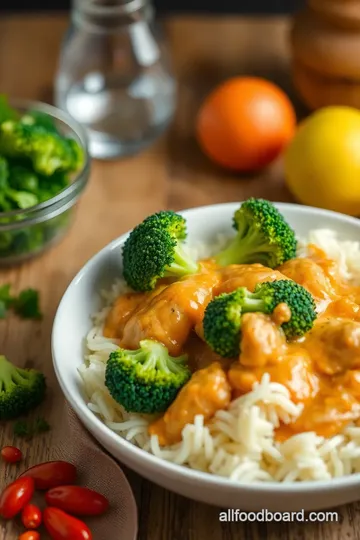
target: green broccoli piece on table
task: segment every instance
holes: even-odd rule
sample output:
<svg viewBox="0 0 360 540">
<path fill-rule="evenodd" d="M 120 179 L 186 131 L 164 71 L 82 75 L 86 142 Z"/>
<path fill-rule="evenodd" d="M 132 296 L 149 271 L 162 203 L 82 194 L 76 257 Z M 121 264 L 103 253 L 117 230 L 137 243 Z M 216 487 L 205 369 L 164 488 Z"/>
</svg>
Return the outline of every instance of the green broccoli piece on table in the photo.
<svg viewBox="0 0 360 540">
<path fill-rule="evenodd" d="M 20 122 L 12 121 L 6 121 L 0 125 L 0 154 L 8 158 L 26 158 L 30 160 L 36 173 L 48 176 L 59 170 L 64 171 L 76 171 L 80 169 L 84 160 L 83 152 L 77 142 L 60 136 L 55 133 L 49 132 L 41 126 L 33 125 L 27 125 Z"/>
<path fill-rule="evenodd" d="M 5 356 L 1 355 L 0 358 L 0 420 L 9 420 L 28 412 L 42 402 L 45 396 L 46 390 L 46 383 L 44 375 L 39 371 L 32 369 L 22 369 L 15 366 L 8 361 Z"/>
<path fill-rule="evenodd" d="M 281 325 L 287 339 L 292 339 L 300 337 L 310 330 L 317 315 L 315 303 L 310 293 L 300 285 L 290 280 L 281 280 L 258 284 L 254 293 L 249 292 L 244 286 L 230 293 L 223 293 L 213 299 L 206 308 L 203 321 L 204 337 L 207 344 L 217 353 L 223 357 L 235 357 L 239 355 L 241 346 L 241 334 L 242 314 L 249 312 L 259 312 L 267 314 L 271 314 L 279 303 L 284 303 L 290 308 L 291 316 L 290 320 Z"/>
<path fill-rule="evenodd" d="M 37 417 L 33 423 L 23 420 L 18 420 L 14 423 L 13 428 L 13 432 L 15 436 L 30 439 L 36 435 L 47 432 L 51 429 L 49 424 L 43 417 Z"/>
<path fill-rule="evenodd" d="M 215 256 L 215 260 L 219 265 L 224 266 L 231 264 L 245 264 L 260 263 L 267 267 L 274 268 L 295 256 L 297 244 L 295 234 L 282 215 L 271 202 L 261 199 L 250 198 L 242 204 L 233 216 L 233 225 L 237 233 L 226 248 Z"/>
<path fill-rule="evenodd" d="M 198 269 L 198 265 L 187 252 L 183 244 L 187 235 L 185 218 L 171 211 L 162 211 L 148 217 L 131 232 L 123 247 L 123 274 L 126 281 L 136 291 L 148 291 L 153 289 L 160 278 L 169 277 L 182 277 L 186 275 L 196 273 Z"/>
<path fill-rule="evenodd" d="M 42 315 L 39 304 L 39 294 L 37 290 L 30 288 L 22 290 L 17 297 L 11 294 L 11 284 L 5 284 L 0 286 L 0 318 L 4 318 L 10 308 L 20 317 L 24 319 L 41 319 Z"/>
<path fill-rule="evenodd" d="M 174 400 L 182 386 L 189 380 L 191 373 L 186 364 L 188 356 L 184 355 L 175 358 L 170 356 L 165 346 L 153 340 L 141 340 L 139 350 L 130 350 L 120 349 L 110 354 L 106 367 L 105 384 L 113 398 L 129 412 L 134 412 L 147 414 L 164 412 Z"/>
<path fill-rule="evenodd" d="M 19 295 L 13 299 L 12 305 L 13 309 L 16 314 L 24 319 L 41 319 L 42 315 L 39 304 L 39 293 L 37 290 L 30 288 L 21 291 Z"/>
</svg>

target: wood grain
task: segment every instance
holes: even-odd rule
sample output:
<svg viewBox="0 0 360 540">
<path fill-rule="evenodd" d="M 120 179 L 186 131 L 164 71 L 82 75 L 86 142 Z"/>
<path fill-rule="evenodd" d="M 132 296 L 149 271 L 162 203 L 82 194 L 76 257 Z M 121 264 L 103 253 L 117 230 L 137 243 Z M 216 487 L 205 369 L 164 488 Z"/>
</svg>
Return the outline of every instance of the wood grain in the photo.
<svg viewBox="0 0 360 540">
<path fill-rule="evenodd" d="M 50 349 L 50 332 L 57 305 L 68 283 L 86 260 L 108 242 L 133 226 L 146 215 L 162 208 L 180 208 L 242 199 L 250 195 L 260 195 L 273 200 L 292 200 L 283 185 L 281 162 L 277 163 L 269 170 L 258 176 L 242 178 L 222 172 L 210 164 L 197 148 L 193 136 L 194 113 L 203 95 L 221 78 L 240 73 L 257 73 L 270 76 L 289 90 L 286 74 L 287 64 L 287 21 L 282 19 L 241 19 L 232 17 L 219 19 L 193 18 L 177 18 L 166 21 L 165 25 L 173 54 L 180 87 L 178 113 L 167 135 L 150 149 L 135 157 L 111 163 L 94 162 L 88 188 L 79 205 L 76 222 L 71 232 L 63 242 L 38 259 L 11 270 L 0 272 L 0 283 L 11 282 L 15 290 L 30 286 L 40 289 L 42 307 L 46 318 L 41 322 L 24 322 L 11 317 L 0 323 L 1 352 L 20 365 L 33 366 L 43 370 L 48 378 L 50 389 L 48 401 L 37 414 L 44 414 L 53 427 L 53 432 L 40 437 L 29 444 L 21 442 L 25 457 L 24 467 L 47 459 L 56 427 L 56 420 L 63 410 L 63 399 L 52 369 Z M 259 540 L 266 538 L 273 540 L 327 540 L 360 538 L 359 504 L 339 509 L 341 523 L 283 523 L 220 523 L 218 518 L 220 510 L 179 497 L 138 477 L 134 472 L 127 471 L 139 505 L 139 540 Z M 59 46 L 67 21 L 60 16 L 34 17 L 3 18 L 0 22 L 0 89 L 13 96 L 49 100 Z M 12 524 L 0 524 L 0 539 L 14 540 L 19 532 Z M 12 437 L 11 425 L 1 425 L 0 446 L 20 442 Z M 0 488 L 16 475 L 16 469 L 0 464 Z M 114 530 L 114 538 L 105 540 L 118 540 Z"/>
</svg>

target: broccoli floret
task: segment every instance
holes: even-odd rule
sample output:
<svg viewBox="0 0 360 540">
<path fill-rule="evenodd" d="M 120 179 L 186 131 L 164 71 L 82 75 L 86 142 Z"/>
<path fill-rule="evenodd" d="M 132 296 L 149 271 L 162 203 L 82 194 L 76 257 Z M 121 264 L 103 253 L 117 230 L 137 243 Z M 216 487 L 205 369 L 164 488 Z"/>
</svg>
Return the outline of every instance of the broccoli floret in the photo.
<svg viewBox="0 0 360 540">
<path fill-rule="evenodd" d="M 69 137 L 62 139 L 71 152 L 72 157 L 71 160 L 71 167 L 62 170 L 73 172 L 79 171 L 83 167 L 84 163 L 84 153 L 83 148 L 79 145 L 77 141 Z"/>
<path fill-rule="evenodd" d="M 17 120 L 19 117 L 19 113 L 13 108 L 9 105 L 8 99 L 6 95 L 2 94 L 0 96 L 0 124 L 8 120 Z"/>
<path fill-rule="evenodd" d="M 34 110 L 30 110 L 19 120 L 25 125 L 35 125 L 43 127 L 47 131 L 53 133 L 60 134 L 55 122 L 53 118 L 49 115 L 45 113 L 38 111 Z"/>
<path fill-rule="evenodd" d="M 53 175 L 46 177 L 42 175 L 39 176 L 39 185 L 38 189 L 36 193 L 41 203 L 53 197 L 59 193 L 68 186 L 72 182 L 68 174 L 60 171 L 56 171 Z"/>
<path fill-rule="evenodd" d="M 300 285 L 290 280 L 281 280 L 258 284 L 254 293 L 249 292 L 244 286 L 230 293 L 223 293 L 210 302 L 205 311 L 203 323 L 205 341 L 215 352 L 224 357 L 235 357 L 239 355 L 241 344 L 241 334 L 242 314 L 249 312 L 259 312 L 267 314 L 271 314 L 278 304 L 284 303 L 290 308 L 291 316 L 289 320 L 280 325 L 285 335 L 288 340 L 300 337 L 310 330 L 316 317 L 316 308 L 315 303 L 310 293 Z"/>
<path fill-rule="evenodd" d="M 224 250 L 216 255 L 215 259 L 219 265 L 224 266 L 231 264 L 245 264 L 260 263 L 271 268 L 275 268 L 295 256 L 297 244 L 294 231 L 289 226 L 280 212 L 267 200 L 250 198 L 242 204 L 240 208 L 235 212 L 233 219 L 233 225 L 237 232 L 236 236 Z"/>
<path fill-rule="evenodd" d="M 26 167 L 22 165 L 14 165 L 10 167 L 9 180 L 10 185 L 13 189 L 21 191 L 27 191 L 31 193 L 37 194 L 39 187 L 39 178 L 31 169 Z"/>
<path fill-rule="evenodd" d="M 112 397 L 128 411 L 147 414 L 164 412 L 174 400 L 181 387 L 189 380 L 191 373 L 186 364 L 188 356 L 184 355 L 175 358 L 170 356 L 165 346 L 153 340 L 142 340 L 138 350 L 130 350 L 120 349 L 110 354 L 106 367 L 105 383 Z"/>
<path fill-rule="evenodd" d="M 41 403 L 45 397 L 46 387 L 46 383 L 44 375 L 36 370 L 32 369 L 22 369 L 15 366 L 8 361 L 5 356 L 0 355 L 0 420 L 7 420 L 15 418 L 29 411 Z"/>
<path fill-rule="evenodd" d="M 48 176 L 59 170 L 64 171 L 76 171 L 80 169 L 83 163 L 83 151 L 75 141 L 61 137 L 55 133 L 49 132 L 41 126 L 33 125 L 28 125 L 20 122 L 12 121 L 7 121 L 0 125 L 0 154 L 9 158 L 26 158 L 30 160 L 36 173 Z"/>
<path fill-rule="evenodd" d="M 6 191 L 6 197 L 11 200 L 14 204 L 14 208 L 25 209 L 35 206 L 39 203 L 39 199 L 35 194 L 25 191 L 18 191 L 10 189 Z"/>
<path fill-rule="evenodd" d="M 6 190 L 8 189 L 9 183 L 8 184 L 9 176 L 9 168 L 8 163 L 6 159 L 0 156 L 0 191 L 2 195 L 3 195 Z"/>
<path fill-rule="evenodd" d="M 123 247 L 123 274 L 126 281 L 136 291 L 148 291 L 154 288 L 158 279 L 165 277 L 182 277 L 186 275 L 196 273 L 198 265 L 186 251 L 182 241 L 186 239 L 186 222 L 183 217 L 171 211 L 163 211 L 148 217 L 131 232 Z"/>
</svg>

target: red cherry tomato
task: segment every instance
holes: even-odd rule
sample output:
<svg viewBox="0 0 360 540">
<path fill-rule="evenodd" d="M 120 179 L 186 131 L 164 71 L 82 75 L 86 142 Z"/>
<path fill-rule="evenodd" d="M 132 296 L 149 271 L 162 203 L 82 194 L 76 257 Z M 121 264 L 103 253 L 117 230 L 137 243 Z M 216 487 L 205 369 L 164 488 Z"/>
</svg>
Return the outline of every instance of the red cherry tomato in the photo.
<svg viewBox="0 0 360 540">
<path fill-rule="evenodd" d="M 28 504 L 23 508 L 21 517 L 23 525 L 27 529 L 35 529 L 39 527 L 42 521 L 42 514 L 40 508 L 33 504 Z"/>
<path fill-rule="evenodd" d="M 0 515 L 5 519 L 11 519 L 20 512 L 25 505 L 30 501 L 34 491 L 34 480 L 29 477 L 21 477 L 10 484 L 4 489 L 0 496 Z"/>
<path fill-rule="evenodd" d="M 88 488 L 79 486 L 59 486 L 48 491 L 45 496 L 47 505 L 59 508 L 71 514 L 82 516 L 93 516 L 102 514 L 109 508 L 109 502 L 104 496 L 97 492 Z"/>
<path fill-rule="evenodd" d="M 9 463 L 14 463 L 19 462 L 22 458 L 22 452 L 17 448 L 13 446 L 6 446 L 2 448 L 1 452 L 1 456 L 3 460 Z"/>
<path fill-rule="evenodd" d="M 18 537 L 18 540 L 40 540 L 40 534 L 36 531 L 27 531 L 23 533 Z"/>
<path fill-rule="evenodd" d="M 55 540 L 92 540 L 92 534 L 86 524 L 78 519 L 71 516 L 60 509 L 52 507 L 46 507 L 43 513 L 43 518 L 44 524 L 52 539 Z"/>
<path fill-rule="evenodd" d="M 66 485 L 74 483 L 77 473 L 76 468 L 73 464 L 63 461 L 51 461 L 33 466 L 26 471 L 21 476 L 33 477 L 35 484 L 35 488 L 39 490 L 45 490 L 62 485 Z"/>
</svg>

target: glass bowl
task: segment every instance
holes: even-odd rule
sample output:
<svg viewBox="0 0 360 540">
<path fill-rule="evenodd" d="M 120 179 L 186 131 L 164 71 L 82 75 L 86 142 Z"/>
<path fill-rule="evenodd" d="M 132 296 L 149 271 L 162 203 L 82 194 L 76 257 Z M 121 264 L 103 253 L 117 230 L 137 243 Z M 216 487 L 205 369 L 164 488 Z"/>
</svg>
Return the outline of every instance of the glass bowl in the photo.
<svg viewBox="0 0 360 540">
<path fill-rule="evenodd" d="M 0 267 L 17 264 L 40 254 L 65 236 L 75 217 L 76 205 L 87 183 L 90 172 L 90 161 L 86 131 L 79 123 L 66 113 L 50 105 L 44 103 L 21 100 L 10 100 L 10 105 L 22 114 L 29 110 L 45 113 L 51 117 L 61 133 L 76 140 L 81 146 L 84 152 L 84 164 L 82 170 L 74 174 L 69 185 L 53 197 L 41 203 L 29 208 L 0 213 Z"/>
</svg>

